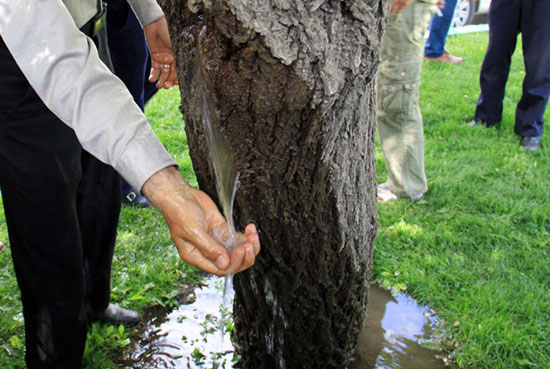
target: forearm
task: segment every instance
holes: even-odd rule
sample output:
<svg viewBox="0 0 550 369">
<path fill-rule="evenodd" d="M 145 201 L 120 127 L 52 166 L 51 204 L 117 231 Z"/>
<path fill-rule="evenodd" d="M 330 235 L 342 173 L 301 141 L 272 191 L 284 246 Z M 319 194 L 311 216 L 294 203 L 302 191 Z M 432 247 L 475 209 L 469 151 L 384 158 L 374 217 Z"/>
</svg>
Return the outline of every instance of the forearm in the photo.
<svg viewBox="0 0 550 369">
<path fill-rule="evenodd" d="M 0 2 L 0 23 L 0 32 L 12 55 L 31 85 L 49 109 L 74 130 L 83 148 L 102 161 L 112 166 L 136 188 L 140 188 L 147 178 L 159 170 L 175 163 L 155 136 L 145 117 L 122 82 L 111 73 L 100 61 L 94 43 L 77 29 L 67 9 L 60 0 L 43 1 L 37 0 L 20 0 L 11 2 Z"/>
</svg>

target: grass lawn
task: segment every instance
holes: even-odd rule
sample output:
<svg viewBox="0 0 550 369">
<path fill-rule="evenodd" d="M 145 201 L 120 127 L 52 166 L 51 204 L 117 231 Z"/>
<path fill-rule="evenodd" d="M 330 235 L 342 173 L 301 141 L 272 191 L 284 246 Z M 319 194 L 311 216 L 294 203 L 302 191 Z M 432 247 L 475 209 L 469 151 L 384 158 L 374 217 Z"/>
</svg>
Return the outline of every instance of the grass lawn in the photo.
<svg viewBox="0 0 550 369">
<path fill-rule="evenodd" d="M 546 145 L 537 153 L 523 153 L 518 144 L 520 139 L 513 134 L 514 110 L 521 93 L 521 83 L 524 73 L 520 49 L 515 53 L 505 101 L 502 128 L 467 127 L 464 123 L 472 119 L 479 90 L 478 75 L 487 42 L 487 33 L 449 37 L 448 48 L 453 54 L 465 57 L 465 62 L 457 66 L 429 63 L 424 64 L 421 106 L 424 118 L 426 145 L 426 168 L 430 188 L 423 201 L 412 203 L 404 200 L 379 206 L 379 231 L 374 259 L 374 278 L 384 285 L 408 292 L 420 302 L 433 308 L 441 319 L 442 347 L 459 368 L 550 368 L 550 271 L 549 253 L 550 225 L 550 151 Z M 200 275 L 180 261 L 160 214 L 154 209 L 135 209 L 123 207 L 113 271 L 113 300 L 121 305 L 142 311 L 145 307 L 157 304 L 173 305 L 182 285 L 196 282 Z M 0 368 L 23 368 L 23 323 L 3 213 L 0 209 L 0 240 L 8 245 L 8 249 L 0 252 Z M 146 112 L 161 139 L 180 164 L 182 172 L 191 183 L 196 185 L 183 130 L 183 122 L 178 109 L 178 94 L 176 90 L 160 93 L 148 104 Z M 85 359 L 85 368 L 117 368 L 112 361 L 128 344 L 128 337 L 136 329 L 94 325 L 89 333 Z M 377 145 L 376 155 L 379 183 L 386 179 L 383 157 Z M 543 137 L 543 145 L 550 139 Z"/>
<path fill-rule="evenodd" d="M 421 105 L 424 119 L 426 146 L 426 170 L 430 188 L 424 200 L 412 204 L 406 200 L 379 205 L 379 230 L 374 259 L 374 277 L 384 284 L 405 290 L 418 300 L 436 310 L 448 339 L 445 345 L 460 368 L 550 368 L 550 256 L 550 163 L 549 138 L 543 138 L 543 149 L 534 153 L 523 152 L 513 131 L 516 104 L 520 97 L 524 70 L 520 44 L 514 56 L 504 104 L 502 128 L 469 127 L 464 124 L 473 118 L 479 90 L 478 76 L 487 43 L 487 33 L 450 37 L 446 48 L 454 54 L 465 57 L 465 62 L 457 66 L 438 63 L 424 63 Z M 376 154 L 379 182 L 384 182 L 387 176 L 382 154 L 378 147 Z M 544 120 L 549 121 L 550 115 L 547 110 Z"/>
</svg>

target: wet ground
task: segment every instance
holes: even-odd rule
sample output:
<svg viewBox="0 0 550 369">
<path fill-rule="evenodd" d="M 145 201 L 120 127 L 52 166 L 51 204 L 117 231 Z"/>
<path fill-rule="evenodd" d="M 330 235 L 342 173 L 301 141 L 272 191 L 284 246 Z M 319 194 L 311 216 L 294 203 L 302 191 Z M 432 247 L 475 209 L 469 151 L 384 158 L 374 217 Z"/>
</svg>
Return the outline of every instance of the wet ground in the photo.
<svg viewBox="0 0 550 369">
<path fill-rule="evenodd" d="M 211 278 L 206 281 L 206 285 L 201 288 L 196 288 L 194 293 L 196 297 L 191 303 L 183 305 L 169 313 L 164 312 L 149 319 L 149 328 L 142 334 L 142 338 L 134 342 L 136 348 L 131 357 L 127 358 L 126 364 L 134 369 L 165 368 L 177 369 L 190 368 L 222 368 L 226 369 L 233 368 L 234 353 L 230 340 L 231 323 L 232 289 L 228 290 L 226 301 L 223 304 L 224 278 Z M 436 320 L 429 309 L 416 303 L 413 299 L 404 294 L 394 296 L 389 291 L 372 284 L 365 326 L 360 334 L 357 352 L 357 360 L 348 369 L 408 369 L 412 368 L 433 369 L 445 369 L 443 362 L 437 358 L 437 352 L 426 347 L 425 343 L 434 338 L 432 330 Z M 224 326 L 224 332 L 219 331 L 220 326 Z"/>
<path fill-rule="evenodd" d="M 204 368 L 233 368 L 234 350 L 230 340 L 232 302 L 234 294 L 230 285 L 227 290 L 224 302 L 224 278 L 213 277 L 206 280 L 205 285 L 194 290 L 193 299 L 170 312 L 161 312 L 148 318 L 148 329 L 142 333 L 141 338 L 133 342 L 136 347 L 131 357 L 125 359 L 125 363 L 133 369 Z"/>
</svg>

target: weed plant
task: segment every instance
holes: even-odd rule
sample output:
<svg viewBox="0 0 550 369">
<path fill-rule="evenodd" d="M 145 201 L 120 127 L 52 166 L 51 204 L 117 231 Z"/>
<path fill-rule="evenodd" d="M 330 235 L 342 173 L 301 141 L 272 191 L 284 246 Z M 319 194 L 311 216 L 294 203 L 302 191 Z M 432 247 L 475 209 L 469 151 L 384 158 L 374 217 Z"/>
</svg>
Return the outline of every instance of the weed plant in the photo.
<svg viewBox="0 0 550 369">
<path fill-rule="evenodd" d="M 503 121 L 500 128 L 468 127 L 465 123 L 472 119 L 479 91 L 479 70 L 487 43 L 487 32 L 449 37 L 447 48 L 453 53 L 466 58 L 459 66 L 424 62 L 421 107 L 424 117 L 426 148 L 426 170 L 430 188 L 424 199 L 413 203 L 405 200 L 379 205 L 379 233 L 375 245 L 373 278 L 383 285 L 407 292 L 420 302 L 434 308 L 440 319 L 441 349 L 452 365 L 462 368 L 550 368 L 550 291 L 549 253 L 550 225 L 550 153 L 545 143 L 550 141 L 550 136 L 543 138 L 543 148 L 538 152 L 523 152 L 519 146 L 519 139 L 513 132 L 515 106 L 520 97 L 524 71 L 520 43 L 514 56 L 504 104 Z M 180 261 L 162 217 L 156 209 L 136 209 L 123 206 L 113 268 L 112 296 L 115 303 L 143 312 L 146 307 L 158 304 L 174 305 L 180 286 L 198 281 L 198 273 Z M 9 247 L 0 254 L 0 368 L 24 368 L 24 336 L 20 300 L 12 265 L 3 210 L 0 210 L 0 238 Z M 176 89 L 159 92 L 147 106 L 146 112 L 157 134 L 179 163 L 181 172 L 196 187 L 196 182 L 189 156 L 179 105 L 179 96 Z M 95 324 L 90 328 L 85 356 L 85 368 L 116 368 L 114 361 L 128 346 L 128 337 L 137 330 Z M 379 182 L 384 182 L 387 176 L 381 152 L 377 143 L 376 157 Z"/>
</svg>

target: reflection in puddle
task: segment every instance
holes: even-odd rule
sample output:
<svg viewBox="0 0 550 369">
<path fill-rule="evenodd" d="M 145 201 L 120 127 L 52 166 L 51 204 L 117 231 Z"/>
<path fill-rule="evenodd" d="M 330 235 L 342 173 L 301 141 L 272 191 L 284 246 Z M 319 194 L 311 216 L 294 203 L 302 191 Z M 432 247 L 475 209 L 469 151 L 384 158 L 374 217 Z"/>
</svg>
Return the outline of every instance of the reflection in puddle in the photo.
<svg viewBox="0 0 550 369">
<path fill-rule="evenodd" d="M 196 298 L 194 302 L 186 305 L 182 305 L 167 315 L 161 324 L 144 333 L 141 341 L 137 343 L 138 348 L 125 362 L 131 361 L 131 367 L 135 369 L 166 368 L 214 368 L 225 369 L 232 368 L 232 362 L 234 358 L 234 349 L 230 340 L 232 305 L 234 294 L 232 287 L 227 288 L 225 305 L 223 300 L 224 286 L 224 278 L 213 277 L 206 280 L 206 285 L 194 290 Z M 225 328 L 223 332 L 220 328 L 223 323 Z"/>
<path fill-rule="evenodd" d="M 232 330 L 231 317 L 233 290 L 229 288 L 225 306 L 223 302 L 223 278 L 213 277 L 207 280 L 205 286 L 195 289 L 196 298 L 193 303 L 181 306 L 168 314 L 163 321 L 151 321 L 151 327 L 137 344 L 138 348 L 125 362 L 131 362 L 131 367 L 137 369 L 162 368 L 191 368 L 204 369 L 211 368 L 228 369 L 233 367 L 234 354 L 228 331 Z M 445 369 L 443 362 L 435 357 L 437 352 L 421 345 L 421 341 L 433 338 L 432 328 L 434 320 L 429 309 L 419 305 L 405 294 L 394 296 L 388 291 L 376 285 L 371 285 L 367 317 L 365 326 L 360 334 L 357 350 L 357 359 L 348 369 L 408 369 L 412 368 L 433 369 Z M 228 328 L 224 334 L 219 330 L 221 320 Z"/>
<path fill-rule="evenodd" d="M 433 339 L 432 328 L 435 324 L 432 312 L 427 308 L 419 305 L 411 298 L 403 293 L 393 297 L 391 292 L 376 285 L 371 285 L 368 306 L 368 310 L 365 325 L 360 334 L 357 349 L 357 361 L 351 365 L 349 369 L 406 369 L 411 368 L 434 369 L 441 369 L 446 368 L 442 361 L 436 358 L 436 352 L 421 345 L 421 341 Z"/>
</svg>

